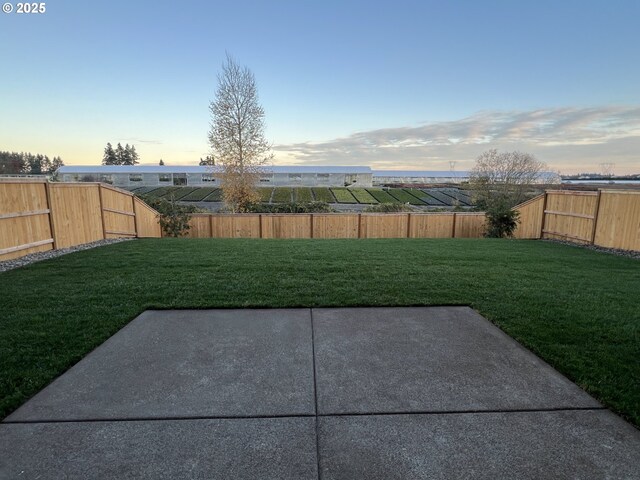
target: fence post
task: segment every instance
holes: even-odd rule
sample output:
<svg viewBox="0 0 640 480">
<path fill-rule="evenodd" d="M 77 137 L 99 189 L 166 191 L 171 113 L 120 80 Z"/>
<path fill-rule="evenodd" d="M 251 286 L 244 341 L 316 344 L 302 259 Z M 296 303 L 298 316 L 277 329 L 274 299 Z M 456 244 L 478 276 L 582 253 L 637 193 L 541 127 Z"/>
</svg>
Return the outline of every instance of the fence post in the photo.
<svg viewBox="0 0 640 480">
<path fill-rule="evenodd" d="M 310 238 L 313 239 L 314 237 L 314 228 L 313 213 L 311 213 L 310 216 Z"/>
<path fill-rule="evenodd" d="M 209 238 L 213 238 L 213 214 L 210 213 L 209 216 Z"/>
<path fill-rule="evenodd" d="M 596 200 L 596 204 L 595 204 L 593 224 L 591 235 L 591 242 L 590 240 L 591 245 L 595 245 L 595 239 L 598 220 L 601 196 L 601 189 L 598 189 Z"/>
<path fill-rule="evenodd" d="M 101 222 L 103 234 L 103 239 L 106 239 L 106 235 L 105 216 L 103 198 L 102 190 L 102 186 L 99 184 L 97 184 L 99 196 Z M 137 230 L 136 228 L 136 232 L 137 234 Z"/>
<path fill-rule="evenodd" d="M 53 240 L 52 247 L 53 250 L 57 249 L 57 237 L 55 228 L 55 224 L 53 207 L 51 197 L 51 193 L 50 188 L 51 190 L 50 182 L 47 180 L 45 183 L 45 187 L 47 206 L 49 210 L 49 219 L 51 234 Z"/>
<path fill-rule="evenodd" d="M 411 225 L 411 213 L 408 213 L 407 216 L 407 225 L 406 238 L 412 238 L 410 237 Z"/>
<path fill-rule="evenodd" d="M 134 195 L 131 196 L 132 203 L 132 207 L 134 215 L 134 227 L 136 235 L 136 238 L 139 238 L 138 213 L 137 215 L 136 204 L 136 200 Z M 99 188 L 102 189 L 101 185 Z M 103 228 L 104 230 L 104 226 L 103 224 Z"/>
<path fill-rule="evenodd" d="M 259 214 L 259 238 L 262 239 L 263 237 L 263 223 L 262 214 Z"/>
<path fill-rule="evenodd" d="M 546 218 L 547 200 L 547 198 L 548 194 L 546 190 L 544 193 L 542 209 L 541 225 L 540 228 L 539 235 L 538 239 L 542 239 L 543 237 Z"/>
<path fill-rule="evenodd" d="M 454 212 L 453 211 L 452 234 L 451 238 L 455 238 L 456 230 L 456 213 Z"/>
<path fill-rule="evenodd" d="M 358 213 L 358 239 L 362 238 L 362 232 L 361 234 L 362 226 L 362 214 L 360 213 Z"/>
</svg>

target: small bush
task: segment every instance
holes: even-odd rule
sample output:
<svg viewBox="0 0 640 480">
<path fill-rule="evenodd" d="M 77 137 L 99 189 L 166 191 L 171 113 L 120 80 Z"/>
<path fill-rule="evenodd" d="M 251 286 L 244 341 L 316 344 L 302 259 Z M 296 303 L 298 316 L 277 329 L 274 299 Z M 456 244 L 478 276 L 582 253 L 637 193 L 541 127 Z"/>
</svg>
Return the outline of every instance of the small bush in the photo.
<svg viewBox="0 0 640 480">
<path fill-rule="evenodd" d="M 160 213 L 159 223 L 165 235 L 171 237 L 179 237 L 185 235 L 190 228 L 189 222 L 191 218 L 191 214 L 199 211 L 194 205 L 181 205 L 176 202 L 172 195 L 168 200 L 161 198 L 157 198 L 141 197 L 146 203 Z"/>
<path fill-rule="evenodd" d="M 512 238 L 516 229 L 519 221 L 519 212 L 511 208 L 507 202 L 497 202 L 486 208 L 487 228 L 485 233 L 485 237 L 494 238 Z"/>
<path fill-rule="evenodd" d="M 381 203 L 379 204 L 370 206 L 364 209 L 363 212 L 376 213 L 385 213 L 406 212 L 410 212 L 414 210 L 408 205 L 400 203 Z"/>
</svg>

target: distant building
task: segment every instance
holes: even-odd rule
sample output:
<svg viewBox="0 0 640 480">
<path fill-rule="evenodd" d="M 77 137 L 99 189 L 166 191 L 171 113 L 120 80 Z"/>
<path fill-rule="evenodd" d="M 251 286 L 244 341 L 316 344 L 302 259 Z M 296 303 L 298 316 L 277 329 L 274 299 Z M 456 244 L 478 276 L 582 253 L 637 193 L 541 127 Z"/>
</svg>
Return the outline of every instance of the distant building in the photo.
<svg viewBox="0 0 640 480">
<path fill-rule="evenodd" d="M 97 181 L 111 184 L 122 187 L 149 186 L 217 186 L 221 184 L 220 167 L 213 166 L 86 166 L 69 165 L 60 167 L 57 173 L 60 180 L 64 182 L 91 181 Z M 259 181 L 261 186 L 345 186 L 349 185 L 367 187 L 372 186 L 372 175 L 370 167 L 353 166 L 268 166 L 263 168 L 263 172 Z"/>
<path fill-rule="evenodd" d="M 259 181 L 261 186 L 320 186 L 339 187 L 348 186 L 361 187 L 382 186 L 392 184 L 457 184 L 469 181 L 470 171 L 374 170 L 365 166 L 265 166 Z M 69 165 L 60 167 L 56 173 L 59 180 L 65 182 L 76 182 L 80 181 L 109 183 L 116 186 L 130 188 L 138 186 L 218 186 L 222 183 L 220 166 L 86 166 Z M 544 172 L 541 176 L 541 183 L 560 183 L 557 174 Z"/>
<path fill-rule="evenodd" d="M 388 184 L 417 184 L 460 183 L 469 181 L 469 172 L 465 171 L 420 171 L 398 170 L 373 170 L 373 186 L 378 186 Z"/>
</svg>

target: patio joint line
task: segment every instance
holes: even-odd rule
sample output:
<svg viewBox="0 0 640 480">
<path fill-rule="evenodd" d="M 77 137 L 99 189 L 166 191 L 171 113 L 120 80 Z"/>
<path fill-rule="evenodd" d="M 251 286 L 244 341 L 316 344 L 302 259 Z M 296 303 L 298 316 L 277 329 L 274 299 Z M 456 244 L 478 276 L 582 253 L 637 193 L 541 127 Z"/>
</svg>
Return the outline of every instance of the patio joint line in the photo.
<svg viewBox="0 0 640 480">
<path fill-rule="evenodd" d="M 222 416 L 173 416 L 151 417 L 127 417 L 105 418 L 56 419 L 18 420 L 7 420 L 0 422 L 0 426 L 11 424 L 35 424 L 58 423 L 85 423 L 108 422 L 130 422 L 153 421 L 170 421 L 193 420 L 237 420 L 260 419 L 315 418 L 315 414 L 270 414 L 272 415 Z"/>
<path fill-rule="evenodd" d="M 317 385 L 316 366 L 315 343 L 315 339 L 313 319 L 313 308 L 309 308 L 311 331 L 312 360 L 313 368 L 314 392 L 315 416 L 315 433 L 316 447 L 317 469 L 317 474 L 318 480 L 321 480 L 320 451 L 318 427 L 318 417 L 319 413 L 318 408 L 318 392 Z"/>
<path fill-rule="evenodd" d="M 575 411 L 595 411 L 608 410 L 605 406 L 598 407 L 559 407 L 553 408 L 504 409 L 462 410 L 440 411 L 405 411 L 383 412 L 363 412 L 329 413 L 323 413 L 316 415 L 319 417 L 336 417 L 359 416 L 382 416 L 405 415 L 443 415 L 476 414 L 507 413 L 537 413 L 552 412 Z"/>
</svg>

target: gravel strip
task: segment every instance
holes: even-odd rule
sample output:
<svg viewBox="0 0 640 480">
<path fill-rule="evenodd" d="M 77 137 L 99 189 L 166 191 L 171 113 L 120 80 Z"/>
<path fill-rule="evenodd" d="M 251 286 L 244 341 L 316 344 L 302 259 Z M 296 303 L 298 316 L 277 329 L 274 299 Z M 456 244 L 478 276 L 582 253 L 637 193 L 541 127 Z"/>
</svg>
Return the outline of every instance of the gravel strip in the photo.
<svg viewBox="0 0 640 480">
<path fill-rule="evenodd" d="M 602 247 L 594 245 L 576 243 L 572 242 L 559 240 L 549 239 L 544 239 L 545 242 L 557 243 L 575 247 L 583 248 L 604 253 L 607 253 L 619 256 L 622 256 L 635 259 L 640 259 L 640 251 L 625 250 L 609 248 Z"/>
<path fill-rule="evenodd" d="M 2 272 L 28 265 L 32 263 L 57 257 L 67 254 L 75 252 L 111 244 L 118 243 L 125 241 L 134 240 L 133 238 L 117 238 L 113 239 L 107 239 L 67 248 L 47 251 L 34 253 L 18 258 L 4 261 L 0 261 L 0 272 Z"/>
</svg>

